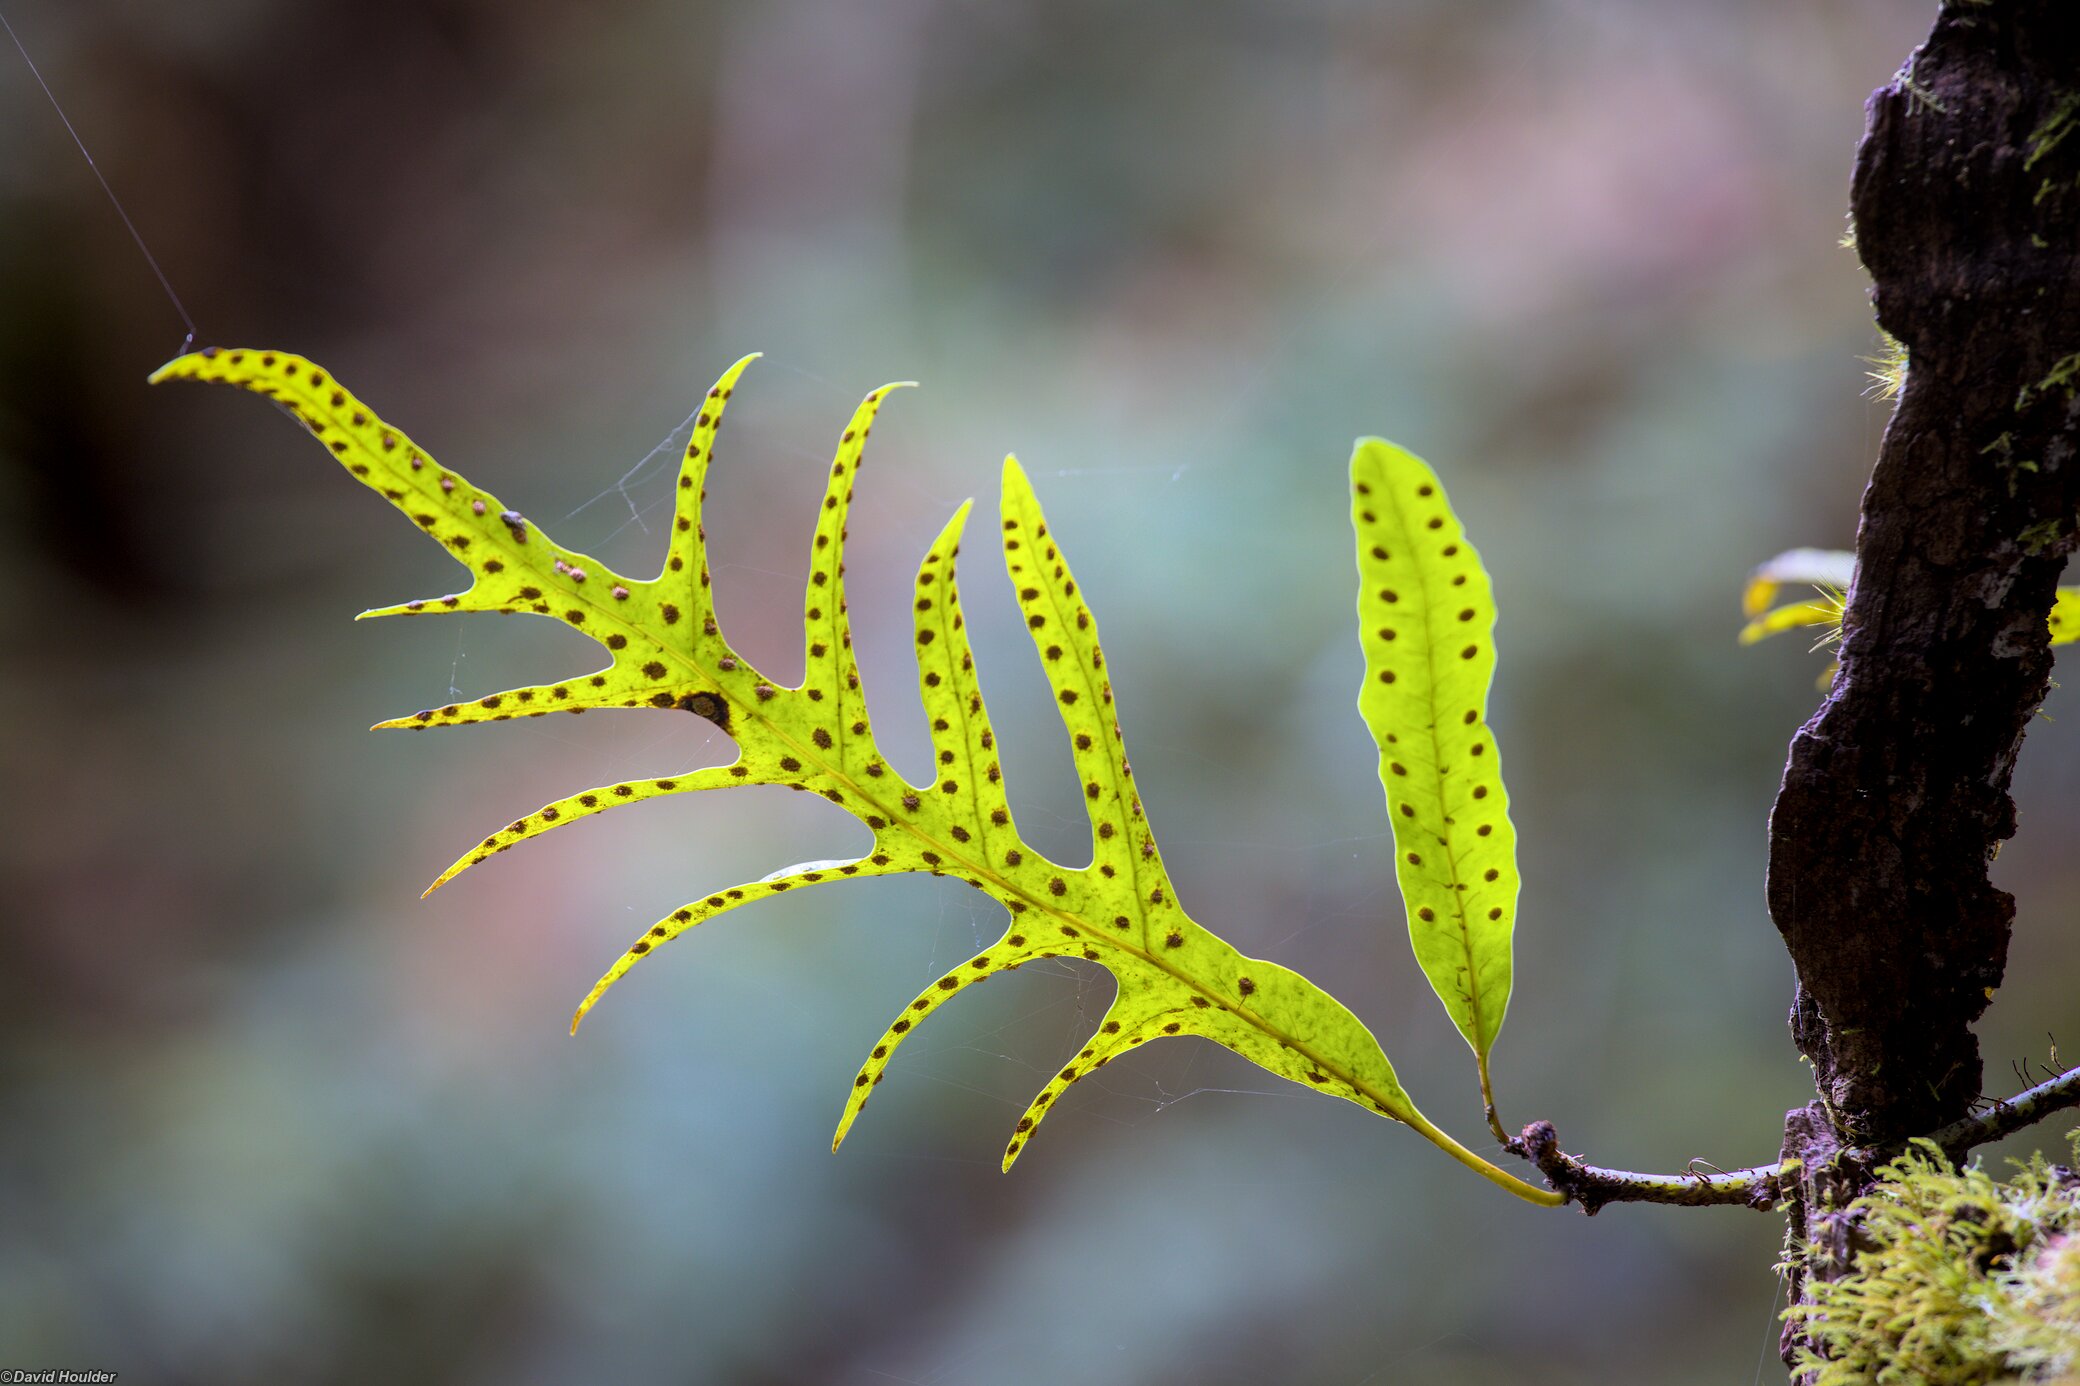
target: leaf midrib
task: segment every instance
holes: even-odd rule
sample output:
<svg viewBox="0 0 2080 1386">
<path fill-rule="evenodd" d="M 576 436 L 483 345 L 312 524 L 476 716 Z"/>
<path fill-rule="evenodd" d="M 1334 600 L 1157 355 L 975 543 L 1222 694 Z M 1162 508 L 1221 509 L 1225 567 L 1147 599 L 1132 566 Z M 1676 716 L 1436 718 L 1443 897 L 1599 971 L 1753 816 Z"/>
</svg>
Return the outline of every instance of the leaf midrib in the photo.
<svg viewBox="0 0 2080 1386">
<path fill-rule="evenodd" d="M 1399 531 L 1396 540 L 1407 554 L 1422 593 L 1422 614 L 1428 682 L 1428 729 L 1432 747 L 1430 763 L 1437 789 L 1440 846 L 1444 849 L 1449 870 L 1451 907 L 1466 964 L 1468 999 L 1476 1031 L 1483 1041 L 1475 1046 L 1478 1053 L 1484 1056 L 1491 1036 L 1484 1007 L 1465 900 L 1467 895 L 1457 862 L 1447 796 L 1438 718 L 1440 678 L 1438 663 L 1439 642 L 1433 622 L 1437 612 L 1426 563 L 1418 556 L 1416 535 L 1408 527 L 1408 513 L 1391 487 L 1385 485 Z"/>
</svg>

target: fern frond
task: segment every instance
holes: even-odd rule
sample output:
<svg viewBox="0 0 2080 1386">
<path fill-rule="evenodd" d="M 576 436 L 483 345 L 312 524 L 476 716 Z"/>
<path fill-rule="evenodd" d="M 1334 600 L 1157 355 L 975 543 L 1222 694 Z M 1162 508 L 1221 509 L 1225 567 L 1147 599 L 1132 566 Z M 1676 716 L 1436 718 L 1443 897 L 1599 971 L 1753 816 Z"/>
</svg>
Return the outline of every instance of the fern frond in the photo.
<svg viewBox="0 0 2080 1386">
<path fill-rule="evenodd" d="M 1488 1057 L 1506 1015 L 1513 981 L 1513 934 L 1520 879 L 1496 739 L 1487 724 L 1487 699 L 1495 668 L 1495 604 L 1488 575 L 1428 463 L 1396 445 L 1374 438 L 1359 441 L 1352 458 L 1353 518 L 1358 550 L 1360 638 L 1368 666 L 1358 705 L 1375 738 L 1395 841 L 1397 872 L 1414 952 L 1428 980 L 1474 1053 L 1491 1131 L 1505 1141 L 1492 1095 Z"/>
<path fill-rule="evenodd" d="M 553 542 L 539 527 L 431 458 L 309 361 L 289 353 L 218 349 L 180 357 L 152 376 L 222 382 L 274 399 L 325 443 L 350 473 L 391 502 L 471 570 L 472 584 L 456 594 L 368 614 L 509 611 L 557 618 L 604 646 L 610 662 L 590 675 L 419 711 L 378 725 L 418 728 L 612 707 L 691 711 L 726 731 L 739 750 L 731 764 L 678 776 L 609 785 L 556 801 L 480 840 L 434 886 L 508 847 L 580 817 L 666 794 L 770 784 L 820 794 L 873 832 L 872 850 L 854 861 L 805 863 L 761 880 L 702 895 L 653 925 L 613 962 L 578 1007 L 571 1028 L 636 964 L 691 927 L 767 896 L 868 875 L 922 873 L 959 878 L 1003 904 L 1010 918 L 999 940 L 916 997 L 873 1049 L 845 1104 L 833 1148 L 845 1135 L 905 1034 L 965 987 L 1038 958 L 1071 957 L 1100 963 L 1117 979 L 1118 995 L 1086 1047 L 1043 1088 L 1005 1148 L 1007 1170 L 1062 1090 L 1119 1054 L 1160 1037 L 1202 1035 L 1283 1077 L 1406 1123 L 1483 1176 L 1534 1203 L 1561 1201 L 1482 1161 L 1428 1121 L 1408 1098 L 1375 1038 L 1347 1008 L 1312 983 L 1277 964 L 1247 957 L 1188 917 L 1178 900 L 1134 787 L 1096 624 L 1016 460 L 1004 463 L 1001 542 L 1008 571 L 1071 744 L 1091 827 L 1091 861 L 1078 867 L 1053 861 L 1022 838 L 1009 812 L 997 747 L 964 629 L 954 571 L 968 506 L 954 515 L 919 567 L 913 604 L 921 693 L 932 730 L 935 778 L 912 784 L 878 750 L 854 658 L 844 586 L 846 520 L 863 449 L 891 385 L 867 395 L 841 437 L 818 515 L 804 606 L 805 679 L 789 688 L 763 674 L 729 644 L 715 617 L 699 509 L 720 417 L 750 356 L 734 365 L 709 393 L 684 459 L 669 551 L 657 576 L 637 579 Z"/>
</svg>

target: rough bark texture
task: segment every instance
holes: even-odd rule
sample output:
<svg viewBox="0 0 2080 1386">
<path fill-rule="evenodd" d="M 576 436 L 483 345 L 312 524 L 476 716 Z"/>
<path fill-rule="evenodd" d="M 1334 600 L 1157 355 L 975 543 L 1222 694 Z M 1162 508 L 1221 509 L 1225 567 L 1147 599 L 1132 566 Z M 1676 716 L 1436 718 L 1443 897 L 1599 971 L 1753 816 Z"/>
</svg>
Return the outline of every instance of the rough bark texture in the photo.
<svg viewBox="0 0 2080 1386">
<path fill-rule="evenodd" d="M 2047 617 L 2080 510 L 2080 5 L 2070 0 L 1952 0 L 1900 75 L 1871 97 L 1851 195 L 1858 250 L 1872 277 L 1879 323 L 1908 347 L 1910 371 L 1864 499 L 1837 678 L 1823 707 L 1796 735 L 1771 821 L 1768 905 L 1798 970 L 1793 1035 L 1814 1066 L 1820 1100 L 1788 1118 L 1784 1154 L 1805 1169 L 1790 1209 L 1795 1248 L 1809 1240 L 1823 1247 L 1794 1273 L 1832 1275 L 1854 1254 L 1854 1236 L 1835 1213 L 1869 1178 L 1836 1156 L 1847 1147 L 1877 1147 L 1960 1120 L 1980 1093 L 1981 1063 L 1971 1028 L 2002 978 L 2014 901 L 1989 883 L 1986 865 L 2016 826 L 2008 785 L 2023 735 L 2049 687 Z"/>
</svg>

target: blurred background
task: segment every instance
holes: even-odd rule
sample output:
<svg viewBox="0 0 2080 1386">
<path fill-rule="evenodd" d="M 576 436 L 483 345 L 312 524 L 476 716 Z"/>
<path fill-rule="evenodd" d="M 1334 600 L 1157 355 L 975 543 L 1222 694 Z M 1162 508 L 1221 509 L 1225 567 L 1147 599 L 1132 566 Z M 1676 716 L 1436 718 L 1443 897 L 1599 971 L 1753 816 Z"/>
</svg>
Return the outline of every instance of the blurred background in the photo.
<svg viewBox="0 0 2080 1386">
<path fill-rule="evenodd" d="M 724 619 L 763 668 L 797 670 L 799 593 L 822 471 L 852 404 L 887 379 L 921 379 L 884 412 L 854 509 L 851 604 L 884 746 L 924 773 L 905 604 L 912 567 L 951 510 L 1021 454 L 1101 619 L 1140 783 L 1187 908 L 1243 948 L 1321 978 L 1372 1025 L 1430 1115 L 1485 1149 L 1471 1060 L 1408 956 L 1359 685 L 1344 470 L 1352 437 L 1383 432 L 1437 462 L 1494 574 L 1503 615 L 1497 709 L 1527 877 L 1513 1018 L 1495 1057 L 1505 1119 L 1552 1118 L 1569 1148 L 1634 1169 L 1763 1162 L 1810 1085 L 1785 1032 L 1791 973 L 1763 907 L 1766 812 L 1822 662 L 1798 637 L 1737 649 L 1741 577 L 1782 547 L 1847 545 L 1885 411 L 1863 395 L 1874 338 L 1856 259 L 1837 245 L 1863 98 L 1907 56 L 1933 9 L 1883 1 L 1401 0 L 1385 3 L 520 0 L 13 0 L 5 8 L 210 343 L 309 353 L 440 456 L 579 547 L 641 572 L 661 557 L 677 423 L 730 360 L 763 349 L 730 411 L 708 513 Z M 8 824 L 0 844 L 0 1365 L 115 1368 L 126 1382 L 1257 1383 L 1744 1383 L 1775 1378 L 1775 1217 L 1616 1207 L 1592 1220 L 1513 1203 L 1397 1127 L 1291 1087 L 1199 1040 L 1146 1047 L 1077 1088 L 1011 1177 L 996 1171 L 1008 1124 L 1104 1009 L 1104 973 L 1029 968 L 962 999 L 911 1042 L 839 1158 L 826 1148 L 853 1066 L 913 990 L 999 931 L 993 905 L 947 881 L 867 881 L 730 915 L 634 974 L 572 1041 L 570 1006 L 644 926 L 697 894 L 863 843 L 843 814 L 777 791 L 658 802 L 531 843 L 420 903 L 421 887 L 486 829 L 580 787 L 726 759 L 706 723 L 645 712 L 388 738 L 363 729 L 396 712 L 586 669 L 597 651 L 556 626 L 483 617 L 354 625 L 358 610 L 451 589 L 455 570 L 277 414 L 233 392 L 144 387 L 185 330 L 18 55 L 0 48 L 0 598 Z M 2031 737 L 2018 788 L 2023 828 L 1996 868 L 2022 905 L 2008 985 L 1984 1027 L 1990 1091 L 2060 1038 L 2079 1047 L 2080 737 L 2060 691 Z M 1020 819 L 1044 849 L 1075 859 L 1081 801 L 1010 591 L 985 555 L 962 572 Z"/>
</svg>

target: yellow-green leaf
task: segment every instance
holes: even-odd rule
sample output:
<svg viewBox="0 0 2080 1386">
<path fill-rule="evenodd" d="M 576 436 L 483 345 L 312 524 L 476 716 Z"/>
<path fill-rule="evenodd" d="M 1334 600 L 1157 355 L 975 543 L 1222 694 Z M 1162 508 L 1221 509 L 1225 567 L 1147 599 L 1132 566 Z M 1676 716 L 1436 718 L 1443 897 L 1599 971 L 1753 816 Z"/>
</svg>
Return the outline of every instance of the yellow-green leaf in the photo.
<svg viewBox="0 0 2080 1386">
<path fill-rule="evenodd" d="M 1854 555 L 1844 551 L 1798 548 L 1780 553 L 1755 569 L 1749 576 L 1742 595 L 1743 614 L 1751 619 L 1766 611 L 1784 583 L 1801 584 L 1838 592 L 1846 592 L 1853 578 Z"/>
<path fill-rule="evenodd" d="M 1366 672 L 1358 706 L 1376 741 L 1395 842 L 1396 866 L 1414 952 L 1427 978 L 1475 1055 L 1493 1124 L 1487 1059 L 1506 1015 L 1512 984 L 1512 944 L 1520 881 L 1495 737 L 1487 723 L 1487 701 L 1495 666 L 1495 605 L 1488 576 L 1432 469 L 1422 459 L 1382 439 L 1360 440 L 1350 463 L 1360 585 L 1358 609 Z"/>
<path fill-rule="evenodd" d="M 1274 963 L 1247 957 L 1188 917 L 1165 870 L 1132 778 L 1096 624 L 1021 470 L 1006 459 L 1000 536 L 1008 571 L 1070 740 L 1091 826 L 1091 860 L 1081 865 L 1054 862 L 1022 839 L 1009 811 L 996 739 L 975 675 L 954 575 L 967 505 L 934 541 L 917 575 L 913 607 L 920 682 L 935 758 L 933 779 L 913 784 L 882 758 L 866 708 L 848 626 L 842 548 L 861 453 L 890 387 L 869 394 L 843 432 L 818 516 L 804 607 L 805 679 L 789 688 L 762 674 L 727 641 L 714 614 L 699 508 L 718 425 L 747 357 L 711 389 L 682 466 L 671 543 L 657 577 L 633 578 L 555 542 L 517 512 L 433 460 L 309 361 L 287 353 L 218 349 L 177 358 L 152 377 L 220 381 L 272 398 L 307 426 L 351 472 L 444 545 L 473 575 L 462 591 L 369 614 L 498 611 L 548 615 L 602 644 L 609 662 L 592 674 L 424 710 L 379 725 L 413 729 L 607 707 L 693 712 L 729 733 L 739 752 L 728 766 L 605 785 L 551 803 L 481 839 L 435 885 L 523 840 L 593 813 L 666 794 L 771 784 L 817 793 L 873 832 L 871 850 L 854 861 L 807 863 L 698 897 L 650 927 L 615 960 L 578 1007 L 571 1028 L 638 962 L 691 927 L 764 897 L 858 877 L 912 872 L 959 878 L 1001 903 L 1010 917 L 998 941 L 930 985 L 900 1013 L 853 1082 L 836 1135 L 842 1140 L 905 1034 L 961 989 L 1037 958 L 1071 957 L 1099 963 L 1117 979 L 1117 998 L 1084 1047 L 1043 1088 L 1005 1147 L 1007 1169 L 1065 1087 L 1134 1046 L 1178 1034 L 1209 1037 L 1274 1073 L 1404 1122 L 1491 1181 L 1542 1205 L 1561 1201 L 1493 1167 L 1437 1129 L 1411 1103 L 1375 1039 L 1350 1011 L 1311 982 Z"/>
<path fill-rule="evenodd" d="M 1742 596 L 1743 614 L 1749 618 L 1739 635 L 1740 643 L 1750 644 L 1786 630 L 1810 626 L 1827 626 L 1838 630 L 1843 618 L 1845 595 L 1854 577 L 1855 559 L 1851 552 L 1802 548 L 1783 552 L 1756 568 L 1745 584 Z M 2080 587 L 2059 586 L 2047 621 L 2052 646 L 2080 641 Z M 1770 608 L 1783 584 L 1807 584 L 1819 590 L 1820 596 Z"/>
<path fill-rule="evenodd" d="M 1787 630 L 1815 626 L 1840 627 L 1844 605 L 1839 595 L 1824 595 L 1819 597 L 1786 604 L 1766 611 L 1750 620 L 1738 634 L 1739 644 L 1750 644 Z"/>
<path fill-rule="evenodd" d="M 2080 587 L 2061 587 L 2056 589 L 2054 603 L 2049 616 L 2050 643 L 2055 646 L 2080 640 Z"/>
</svg>

